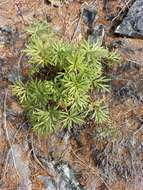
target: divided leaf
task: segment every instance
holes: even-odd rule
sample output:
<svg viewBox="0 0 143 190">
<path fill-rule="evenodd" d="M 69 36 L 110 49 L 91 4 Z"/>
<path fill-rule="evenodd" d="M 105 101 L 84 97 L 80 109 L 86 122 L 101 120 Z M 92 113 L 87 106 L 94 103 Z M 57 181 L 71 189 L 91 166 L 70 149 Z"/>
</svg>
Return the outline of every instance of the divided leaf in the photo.
<svg viewBox="0 0 143 190">
<path fill-rule="evenodd" d="M 97 123 L 102 123 L 107 121 L 109 112 L 108 108 L 100 101 L 92 101 L 91 97 L 94 91 L 100 92 L 109 91 L 109 84 L 108 86 L 109 79 L 104 76 L 102 64 L 102 60 L 109 62 L 109 65 L 119 60 L 119 55 L 115 52 L 109 52 L 107 48 L 102 47 L 98 44 L 92 44 L 87 41 L 83 41 L 76 45 L 70 44 L 59 39 L 51 32 L 46 23 L 33 24 L 28 30 L 27 30 L 31 36 L 24 52 L 29 57 L 30 69 L 30 80 L 24 83 L 18 81 L 13 88 L 13 94 L 19 98 L 20 103 L 24 106 L 27 115 L 33 127 L 33 130 L 40 134 L 52 133 L 61 127 L 70 127 L 74 124 L 80 125 L 85 123 L 87 117 L 91 117 Z"/>
</svg>

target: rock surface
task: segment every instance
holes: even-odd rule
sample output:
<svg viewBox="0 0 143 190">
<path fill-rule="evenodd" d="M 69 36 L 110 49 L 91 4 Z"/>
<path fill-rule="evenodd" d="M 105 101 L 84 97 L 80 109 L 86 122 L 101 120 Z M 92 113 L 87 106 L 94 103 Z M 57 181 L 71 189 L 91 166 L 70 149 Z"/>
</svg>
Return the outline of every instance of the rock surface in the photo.
<svg viewBox="0 0 143 190">
<path fill-rule="evenodd" d="M 126 17 L 124 18 L 122 23 L 116 28 L 115 33 L 118 34 L 127 36 L 132 37 L 139 37 L 143 36 L 143 15 L 142 17 L 143 9 L 143 0 L 137 0 L 132 6 L 129 10 L 129 11 Z"/>
<path fill-rule="evenodd" d="M 17 190 L 20 190 L 21 188 L 21 187 L 26 190 L 31 190 L 31 182 L 29 178 L 30 176 L 30 172 L 29 167 L 28 160 L 26 160 L 24 159 L 24 155 L 22 149 L 22 147 L 21 146 L 17 144 L 13 144 L 11 147 L 11 151 L 9 164 L 12 166 L 15 166 L 12 168 L 14 168 L 17 170 L 14 172 L 18 174 L 20 179 L 19 180 L 19 184 Z"/>
<path fill-rule="evenodd" d="M 84 190 L 79 183 L 76 178 L 75 172 L 66 161 L 60 161 L 56 163 L 54 161 L 46 160 L 48 159 L 39 158 L 41 162 L 46 167 L 48 172 L 49 172 L 50 176 L 41 176 L 43 175 L 38 176 L 38 177 L 42 183 L 43 183 L 45 188 L 48 188 L 48 190 L 57 190 L 57 186 L 59 190 Z M 49 177 L 52 176 L 54 177 Z"/>
<path fill-rule="evenodd" d="M 43 176 L 41 175 L 37 177 L 43 182 L 44 186 L 46 189 L 47 190 L 56 190 L 57 188 L 54 180 L 52 179 L 48 176 Z"/>
<path fill-rule="evenodd" d="M 56 170 L 59 174 L 61 178 L 64 182 L 66 186 L 66 189 L 69 190 L 83 190 L 85 189 L 81 188 L 75 177 L 74 171 L 70 167 L 68 164 L 69 163 L 63 162 L 59 162 L 59 163 L 55 165 L 55 168 Z"/>
</svg>

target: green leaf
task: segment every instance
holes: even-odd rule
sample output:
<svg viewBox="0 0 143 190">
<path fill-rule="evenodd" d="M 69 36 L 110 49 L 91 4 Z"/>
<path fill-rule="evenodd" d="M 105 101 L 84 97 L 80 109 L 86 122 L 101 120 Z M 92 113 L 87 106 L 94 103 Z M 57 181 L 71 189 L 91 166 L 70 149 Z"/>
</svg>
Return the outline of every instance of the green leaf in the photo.
<svg viewBox="0 0 143 190">
<path fill-rule="evenodd" d="M 21 81 L 17 81 L 15 85 L 12 86 L 12 94 L 17 96 L 19 99 L 21 104 L 25 102 L 26 98 L 26 86 L 24 86 L 24 85 Z"/>
<path fill-rule="evenodd" d="M 88 41 L 83 41 L 83 43 L 81 43 L 79 47 L 80 47 L 80 51 L 85 54 L 86 58 L 87 56 L 87 61 L 90 62 L 94 60 L 101 60 L 101 58 L 105 58 L 108 57 L 108 49 L 107 49 L 103 47 L 101 47 L 101 45 L 97 43 L 95 44 L 91 43 Z"/>
<path fill-rule="evenodd" d="M 43 135 L 46 133 L 52 133 L 56 130 L 57 126 L 57 123 L 59 119 L 59 111 L 58 111 L 54 108 L 55 109 L 50 109 L 47 111 L 40 110 L 38 109 L 33 112 L 30 118 L 31 122 L 33 126 L 33 130 L 37 133 Z"/>
<path fill-rule="evenodd" d="M 100 124 L 107 121 L 109 113 L 108 107 L 105 105 L 100 101 L 94 101 L 96 102 L 91 102 L 91 105 L 90 103 L 88 113 L 90 112 L 92 116 L 91 115 L 91 119 L 94 119 L 96 123 Z"/>
<path fill-rule="evenodd" d="M 79 72 L 83 73 L 86 72 L 87 68 L 87 65 L 85 63 L 85 59 L 84 54 L 83 54 L 78 51 L 73 51 L 73 52 L 67 59 L 69 66 L 67 71 L 70 72 L 79 73 Z"/>
<path fill-rule="evenodd" d="M 113 66 L 115 64 L 120 63 L 118 62 L 122 59 L 121 58 L 118 52 L 116 51 L 112 51 L 111 53 L 110 51 L 108 58 L 107 58 L 109 62 L 109 66 Z"/>
<path fill-rule="evenodd" d="M 84 123 L 86 117 L 89 117 L 97 123 L 102 123 L 107 121 L 109 112 L 107 106 L 105 105 L 99 100 L 92 101 L 93 97 L 91 97 L 94 92 L 98 93 L 108 91 L 109 93 L 109 79 L 104 74 L 102 63 L 106 61 L 109 66 L 113 64 L 113 62 L 118 62 L 120 56 L 115 52 L 109 52 L 108 48 L 102 47 L 100 43 L 93 44 L 87 41 L 83 41 L 76 45 L 71 44 L 55 36 L 46 22 L 38 22 L 29 27 L 28 32 L 30 36 L 29 40 L 26 46 L 25 52 L 29 59 L 30 69 L 30 76 L 28 80 L 23 83 L 18 81 L 13 88 L 13 94 L 17 96 L 24 107 L 27 115 L 31 122 L 33 127 L 33 130 L 40 134 L 52 133 L 60 127 L 72 127 L 73 123 L 79 125 Z"/>
<path fill-rule="evenodd" d="M 66 66 L 66 61 L 67 57 L 71 55 L 72 51 L 72 49 L 70 45 L 71 44 L 68 44 L 62 41 L 55 41 L 57 42 L 53 42 L 50 46 L 48 54 L 49 58 L 49 64 L 57 66 Z"/>
<path fill-rule="evenodd" d="M 77 112 L 70 110 L 66 112 L 62 112 L 60 118 L 62 122 L 63 126 L 63 127 L 70 128 L 71 128 L 73 124 L 77 124 L 80 125 L 84 123 L 84 120 L 83 115 Z"/>
<path fill-rule="evenodd" d="M 99 91 L 101 91 L 106 92 L 104 91 L 110 92 L 110 89 L 108 83 L 108 82 L 111 80 L 103 76 L 99 76 L 101 77 L 95 79 L 93 83 L 94 83 L 94 87 Z"/>
<path fill-rule="evenodd" d="M 44 22 L 35 22 L 30 25 L 26 30 L 29 34 L 33 35 L 37 35 L 47 31 L 48 29 L 48 24 L 45 20 Z"/>
</svg>

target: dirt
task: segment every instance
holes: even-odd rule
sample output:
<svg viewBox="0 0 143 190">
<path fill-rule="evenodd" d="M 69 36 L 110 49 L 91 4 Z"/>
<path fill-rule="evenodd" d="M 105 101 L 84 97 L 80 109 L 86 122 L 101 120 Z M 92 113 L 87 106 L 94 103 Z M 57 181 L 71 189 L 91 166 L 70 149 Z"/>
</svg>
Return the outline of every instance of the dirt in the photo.
<svg viewBox="0 0 143 190">
<path fill-rule="evenodd" d="M 67 161 L 74 170 L 78 181 L 86 190 L 102 190 L 106 189 L 111 190 L 143 190 L 143 175 L 142 171 L 143 151 L 143 140 L 142 125 L 143 111 L 142 98 L 143 94 L 142 81 L 143 71 L 142 67 L 143 53 L 142 39 L 134 39 L 116 36 L 110 30 L 114 22 L 106 17 L 113 16 L 119 17 L 118 13 L 125 7 L 125 1 L 109 1 L 110 14 L 107 15 L 102 0 L 92 1 L 73 1 L 58 8 L 43 3 L 43 0 L 6 0 L 1 0 L 0 5 L 0 27 L 7 25 L 15 28 L 18 34 L 12 33 L 11 37 L 4 43 L 0 43 L 0 57 L 4 62 L 2 68 L 2 79 L 0 82 L 0 126 L 6 125 L 0 128 L 0 169 L 1 173 L 0 186 L 0 190 L 11 189 L 23 189 L 15 167 L 10 165 L 7 159 L 10 150 L 13 145 L 20 145 L 25 148 L 20 150 L 20 154 L 19 159 L 22 159 L 23 165 L 29 168 L 29 176 L 30 186 L 24 188 L 35 190 L 44 190 L 44 185 L 37 176 L 50 176 L 50 173 L 40 160 L 41 157 L 46 158 L 51 157 L 57 161 L 62 160 Z M 105 97 L 108 101 L 110 109 L 110 116 L 112 119 L 112 126 L 116 129 L 114 133 L 118 133 L 117 137 L 112 142 L 112 138 L 97 138 L 98 127 L 104 130 L 107 126 L 94 126 L 91 122 L 85 126 L 74 128 L 70 131 L 69 137 L 61 133 L 55 134 L 51 136 L 39 137 L 34 134 L 25 118 L 22 107 L 17 102 L 11 94 L 11 78 L 8 77 L 14 69 L 18 68 L 21 73 L 20 68 L 22 64 L 22 76 L 26 77 L 26 70 L 27 60 L 23 55 L 22 50 L 25 45 L 27 37 L 25 31 L 26 26 L 35 20 L 49 19 L 54 29 L 63 38 L 73 43 L 85 37 L 87 28 L 80 17 L 80 8 L 88 5 L 96 8 L 98 12 L 98 18 L 95 24 L 99 23 L 105 25 L 105 33 L 103 43 L 111 49 L 117 48 L 122 57 L 121 64 L 106 72 L 112 79 L 111 85 L 113 90 Z M 5 111 L 7 112 L 6 122 L 4 115 Z M 80 32 L 76 29 L 80 25 Z M 3 103 L 6 98 L 6 105 Z M 6 106 L 6 110 L 4 110 L 4 106 Z M 14 80 L 17 76 L 14 75 Z"/>
</svg>

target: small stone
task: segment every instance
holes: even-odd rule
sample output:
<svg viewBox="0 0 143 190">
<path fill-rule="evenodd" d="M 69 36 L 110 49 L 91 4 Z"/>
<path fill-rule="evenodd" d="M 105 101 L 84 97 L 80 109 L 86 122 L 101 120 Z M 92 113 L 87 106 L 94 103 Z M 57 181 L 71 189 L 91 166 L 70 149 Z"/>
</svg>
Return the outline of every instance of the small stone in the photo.
<svg viewBox="0 0 143 190">
<path fill-rule="evenodd" d="M 49 15 L 46 16 L 46 20 L 49 24 L 52 20 L 52 17 Z"/>
<path fill-rule="evenodd" d="M 15 41 L 19 36 L 19 34 L 16 28 L 8 25 L 3 25 L 5 26 L 0 27 L 0 43 L 5 44 L 11 44 L 15 43 Z"/>
<path fill-rule="evenodd" d="M 56 8 L 61 7 L 63 6 L 64 2 L 65 1 L 55 0 L 44 0 L 44 3 L 47 5 L 51 5 Z"/>
<path fill-rule="evenodd" d="M 92 25 L 95 20 L 97 13 L 96 9 L 94 8 L 84 8 L 82 9 L 81 10 L 81 16 L 83 19 L 84 23 L 88 25 Z"/>
<path fill-rule="evenodd" d="M 98 43 L 96 42 L 102 43 L 104 35 L 104 26 L 102 25 L 96 25 L 98 26 L 94 26 L 96 27 L 93 29 L 88 37 L 89 41 L 92 43 Z"/>
<path fill-rule="evenodd" d="M 14 29 L 11 27 L 7 25 L 6 25 L 2 27 L 0 27 L 0 30 L 4 33 L 9 33 L 10 34 L 14 32 Z"/>
</svg>

